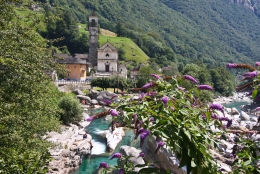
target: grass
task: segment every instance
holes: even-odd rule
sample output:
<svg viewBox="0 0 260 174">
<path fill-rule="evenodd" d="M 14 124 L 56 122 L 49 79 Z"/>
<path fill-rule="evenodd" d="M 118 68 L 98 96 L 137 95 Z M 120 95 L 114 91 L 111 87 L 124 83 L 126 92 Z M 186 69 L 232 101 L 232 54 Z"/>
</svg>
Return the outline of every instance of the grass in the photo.
<svg viewBox="0 0 260 174">
<path fill-rule="evenodd" d="M 78 25 L 80 33 L 84 33 L 88 34 L 89 33 L 86 29 L 86 24 L 84 24 L 78 23 Z"/>
<path fill-rule="evenodd" d="M 34 26 L 35 31 L 36 30 L 43 31 L 46 31 L 46 23 L 45 25 L 43 18 L 44 20 L 44 15 L 42 11 L 34 11 L 27 8 L 16 8 L 15 10 L 18 15 L 20 18 L 21 22 L 26 25 L 35 25 L 35 20 L 37 24 L 38 25 Z M 39 19 L 39 24 L 38 22 Z"/>
<path fill-rule="evenodd" d="M 127 61 L 134 61 L 138 64 L 142 62 L 146 62 L 149 58 L 132 40 L 128 38 L 124 37 L 115 37 L 103 36 L 99 36 L 99 45 L 101 46 L 107 42 L 108 41 L 112 44 L 118 49 L 121 47 L 123 48 L 125 52 L 125 56 Z"/>
<path fill-rule="evenodd" d="M 103 30 L 101 27 L 100 32 L 102 36 L 107 36 L 116 37 L 117 35 L 117 34 L 108 30 L 104 29 Z"/>
</svg>

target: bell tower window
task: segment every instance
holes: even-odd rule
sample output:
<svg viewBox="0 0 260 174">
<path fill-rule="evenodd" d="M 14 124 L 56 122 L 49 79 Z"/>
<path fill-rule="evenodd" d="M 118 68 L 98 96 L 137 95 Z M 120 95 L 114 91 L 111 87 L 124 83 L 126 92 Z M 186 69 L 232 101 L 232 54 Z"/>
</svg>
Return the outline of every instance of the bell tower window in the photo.
<svg viewBox="0 0 260 174">
<path fill-rule="evenodd" d="M 106 57 L 109 57 L 109 54 L 107 52 Z"/>
<path fill-rule="evenodd" d="M 96 27 L 96 23 L 95 19 L 92 19 L 91 22 L 91 27 Z"/>
</svg>

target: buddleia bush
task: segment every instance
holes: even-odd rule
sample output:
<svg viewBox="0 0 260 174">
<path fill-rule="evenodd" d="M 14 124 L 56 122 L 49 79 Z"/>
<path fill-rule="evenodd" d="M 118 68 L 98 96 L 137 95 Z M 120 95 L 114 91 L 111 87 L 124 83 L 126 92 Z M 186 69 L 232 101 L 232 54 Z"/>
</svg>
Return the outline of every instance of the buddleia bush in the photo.
<svg viewBox="0 0 260 174">
<path fill-rule="evenodd" d="M 69 124 L 71 123 L 80 121 L 82 118 L 82 116 L 83 110 L 79 104 L 78 100 L 72 96 L 70 95 L 66 95 L 60 99 L 58 105 L 61 109 L 60 117 L 61 121 L 65 124 Z"/>
</svg>

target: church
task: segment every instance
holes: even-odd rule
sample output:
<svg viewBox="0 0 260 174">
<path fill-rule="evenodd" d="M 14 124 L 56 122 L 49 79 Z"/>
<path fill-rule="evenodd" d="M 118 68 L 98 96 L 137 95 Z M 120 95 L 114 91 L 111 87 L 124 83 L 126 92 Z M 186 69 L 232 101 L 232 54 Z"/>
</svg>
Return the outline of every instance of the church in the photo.
<svg viewBox="0 0 260 174">
<path fill-rule="evenodd" d="M 125 65 L 119 65 L 119 61 L 118 52 L 117 48 L 114 46 L 108 41 L 100 47 L 99 48 L 98 41 L 98 17 L 94 11 L 90 14 L 88 23 L 89 39 L 89 52 L 88 59 L 89 63 L 93 66 L 90 68 L 94 68 L 96 72 L 94 77 L 109 77 L 115 75 L 127 78 L 127 70 Z"/>
<path fill-rule="evenodd" d="M 88 79 L 87 72 L 96 72 L 91 74 L 91 77 L 95 78 L 100 77 L 105 77 L 118 76 L 127 78 L 127 70 L 126 65 L 120 65 L 119 62 L 118 52 L 117 48 L 108 41 L 99 48 L 98 39 L 99 35 L 98 30 L 98 17 L 94 11 L 89 15 L 88 27 L 85 29 L 89 31 L 89 54 L 77 54 L 71 55 L 60 53 L 53 54 L 59 64 L 64 64 L 68 72 L 64 78 L 68 80 L 75 80 L 79 81 Z"/>
</svg>

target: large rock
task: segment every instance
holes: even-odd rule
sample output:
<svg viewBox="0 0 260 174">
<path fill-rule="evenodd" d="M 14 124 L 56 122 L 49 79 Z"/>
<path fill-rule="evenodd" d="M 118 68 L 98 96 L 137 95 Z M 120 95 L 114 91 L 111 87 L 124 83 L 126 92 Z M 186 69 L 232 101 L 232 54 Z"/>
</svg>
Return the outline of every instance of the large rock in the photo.
<svg viewBox="0 0 260 174">
<path fill-rule="evenodd" d="M 249 121 L 250 120 L 250 116 L 246 113 L 243 111 L 242 112 L 241 110 L 240 115 L 241 120 L 244 120 Z"/>
<path fill-rule="evenodd" d="M 103 91 L 99 92 L 99 93 L 97 97 L 97 101 L 98 101 L 100 105 L 108 105 L 103 101 L 105 100 L 114 101 L 117 97 L 117 95 L 109 91 Z"/>
<path fill-rule="evenodd" d="M 142 151 L 137 149 L 133 147 L 127 146 L 121 146 L 120 150 L 120 154 L 121 153 L 126 156 L 131 156 L 128 160 L 132 162 L 135 165 L 141 165 L 145 164 L 145 163 L 142 157 L 139 157 L 140 152 L 142 152 Z"/>
<path fill-rule="evenodd" d="M 99 93 L 100 92 L 92 89 L 90 89 L 89 96 L 91 99 L 97 99 L 97 97 Z"/>
<path fill-rule="evenodd" d="M 84 94 L 81 90 L 77 89 L 76 89 L 72 91 L 75 95 L 84 95 Z"/>
<path fill-rule="evenodd" d="M 63 127 L 61 132 L 60 133 L 56 132 L 51 132 L 47 135 L 45 136 L 48 141 L 52 142 L 57 145 L 56 147 L 50 150 L 50 153 L 53 159 L 49 164 L 49 169 L 48 174 L 63 174 L 67 173 L 71 170 L 80 166 L 84 157 L 84 156 L 91 153 L 91 147 L 90 143 L 92 138 L 89 134 L 86 139 L 83 139 L 83 133 L 85 133 L 84 129 L 82 127 L 81 130 L 78 126 L 71 124 L 70 127 Z"/>
<path fill-rule="evenodd" d="M 231 111 L 230 114 L 233 115 L 238 115 L 239 113 L 239 112 L 234 106 L 232 109 L 231 107 Z"/>
<path fill-rule="evenodd" d="M 90 102 L 91 105 L 97 105 L 98 103 L 99 102 L 95 99 L 92 99 Z"/>
<path fill-rule="evenodd" d="M 106 134 L 107 144 L 107 149 L 108 151 L 112 151 L 115 150 L 115 149 L 119 143 L 122 139 L 122 136 L 126 135 L 125 134 L 122 127 L 118 128 L 114 128 L 116 129 L 112 132 L 110 131 Z"/>
<path fill-rule="evenodd" d="M 157 153 L 157 154 L 154 153 L 157 147 L 157 144 L 154 137 L 149 137 L 151 138 L 146 138 L 146 139 L 142 147 L 143 152 L 147 154 L 150 154 L 145 156 L 145 160 L 148 161 L 153 162 L 161 168 L 165 170 L 170 170 L 171 173 L 178 174 L 185 174 L 188 172 L 182 168 L 178 168 L 179 162 L 177 158 L 174 153 L 171 153 L 173 152 L 165 147 L 165 146 L 160 149 Z"/>
</svg>

